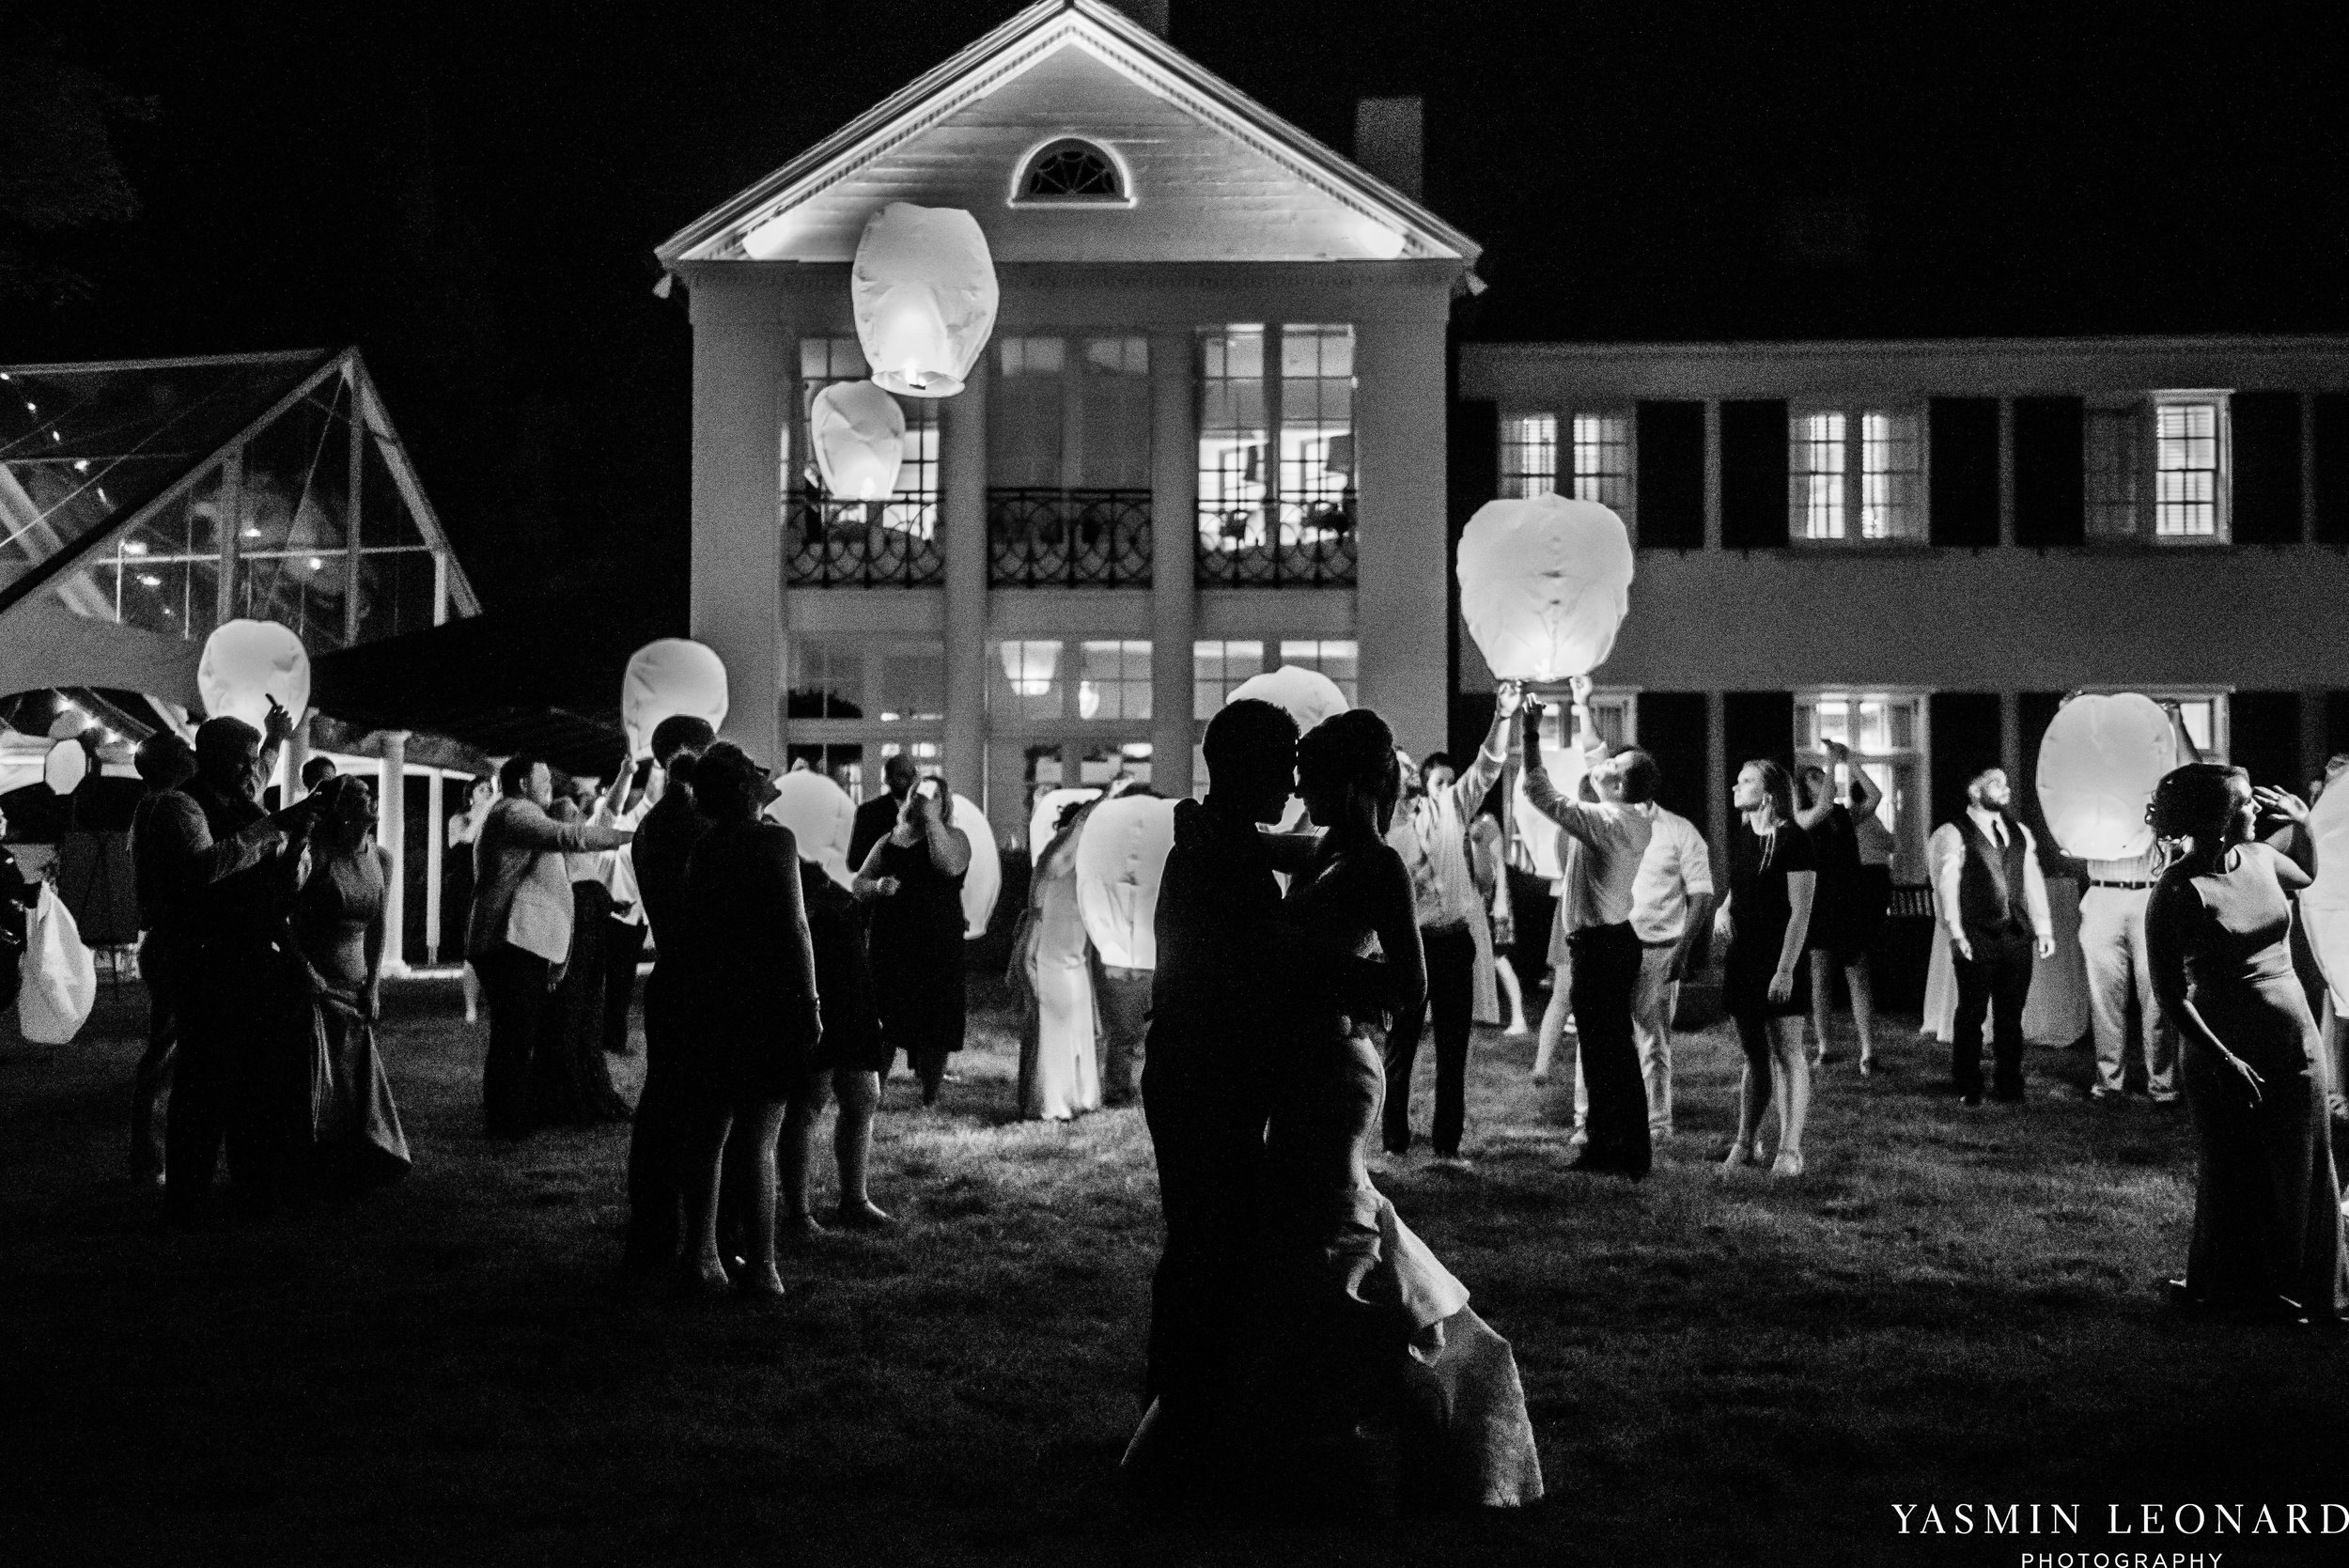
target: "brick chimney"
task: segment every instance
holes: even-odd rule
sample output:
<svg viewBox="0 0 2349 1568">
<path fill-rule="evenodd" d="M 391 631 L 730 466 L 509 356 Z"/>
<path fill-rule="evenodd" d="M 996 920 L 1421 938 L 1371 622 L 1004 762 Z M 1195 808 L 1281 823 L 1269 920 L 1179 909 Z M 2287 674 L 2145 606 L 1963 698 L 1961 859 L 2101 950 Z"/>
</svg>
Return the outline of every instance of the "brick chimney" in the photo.
<svg viewBox="0 0 2349 1568">
<path fill-rule="evenodd" d="M 1423 152 L 1423 100 L 1420 96 L 1363 98 L 1358 101 L 1354 139 L 1354 162 L 1414 200 L 1422 198 Z"/>
</svg>

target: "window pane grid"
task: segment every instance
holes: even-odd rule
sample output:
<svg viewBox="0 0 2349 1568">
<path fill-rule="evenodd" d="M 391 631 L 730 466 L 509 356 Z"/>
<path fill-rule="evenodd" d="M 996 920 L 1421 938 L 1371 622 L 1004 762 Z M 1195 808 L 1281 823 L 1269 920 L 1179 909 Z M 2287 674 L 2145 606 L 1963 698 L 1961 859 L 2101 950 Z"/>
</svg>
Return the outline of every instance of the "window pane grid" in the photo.
<svg viewBox="0 0 2349 1568">
<path fill-rule="evenodd" d="M 1347 325 L 1290 324 L 1274 329 L 1245 323 L 1202 333 L 1197 567 L 1201 582 L 1213 585 L 1349 584 L 1354 574 L 1355 463 L 1353 425 L 1353 329 Z"/>
<path fill-rule="evenodd" d="M 2218 410 L 2215 404 L 2163 404 L 2155 409 L 2155 536 L 2178 537 L 2210 537 L 2217 533 Z"/>
<path fill-rule="evenodd" d="M 1870 411 L 1862 414 L 1861 537 L 1869 539 L 1905 538 L 1918 535 L 1921 510 L 1917 502 L 1921 465 L 1917 424 L 1914 414 L 1887 411 Z"/>
<path fill-rule="evenodd" d="M 1199 641 L 1193 644 L 1194 719 L 1208 720 L 1226 703 L 1232 691 L 1264 670 L 1264 643 L 1255 640 Z"/>
<path fill-rule="evenodd" d="M 1577 413 L 1571 422 L 1574 498 L 1596 502 L 1622 512 L 1628 501 L 1630 448 L 1629 421 L 1621 415 Z"/>
<path fill-rule="evenodd" d="M 1501 421 L 1500 494 L 1502 498 L 1522 499 L 1554 491 L 1558 471 L 1558 421 L 1554 414 L 1542 413 L 1508 416 Z"/>
<path fill-rule="evenodd" d="M 1341 689 L 1349 706 L 1357 702 L 1359 643 L 1351 640 L 1283 640 L 1279 644 L 1280 663 L 1315 670 L 1327 676 Z"/>
<path fill-rule="evenodd" d="M 1845 417 L 1841 411 L 1803 414 L 1795 423 L 1790 481 L 1791 500 L 1799 522 L 1800 537 L 1817 540 L 1839 540 L 1846 537 L 1844 495 L 1846 464 Z"/>
<path fill-rule="evenodd" d="M 786 522 L 787 572 L 793 583 L 937 582 L 943 572 L 937 534 L 940 510 L 940 400 L 897 397 L 908 426 L 896 487 L 886 502 L 838 502 L 824 493 L 808 429 L 813 399 L 826 385 L 866 379 L 869 370 L 856 337 L 804 337 L 800 344 L 801 376 L 790 426 L 783 437 L 782 486 Z"/>
</svg>

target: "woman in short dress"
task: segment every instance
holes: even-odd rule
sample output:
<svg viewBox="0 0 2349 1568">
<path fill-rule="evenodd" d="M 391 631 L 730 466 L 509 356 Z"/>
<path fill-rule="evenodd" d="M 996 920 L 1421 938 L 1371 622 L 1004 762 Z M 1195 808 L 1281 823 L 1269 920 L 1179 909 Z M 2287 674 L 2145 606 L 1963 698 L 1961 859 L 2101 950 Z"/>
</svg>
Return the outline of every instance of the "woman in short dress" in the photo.
<svg viewBox="0 0 2349 1568">
<path fill-rule="evenodd" d="M 852 894 L 801 845 L 800 873 L 819 1001 L 821 1037 L 812 1057 L 813 1070 L 787 1103 L 777 1153 L 786 1236 L 812 1237 L 824 1228 L 811 1211 L 809 1172 L 813 1129 L 829 1094 L 838 1102 L 833 1141 L 839 1192 L 828 1223 L 850 1230 L 878 1230 L 894 1222 L 869 1197 L 868 1169 L 880 1078 L 892 1056 L 884 1043 L 865 950 L 863 924 Z"/>
<path fill-rule="evenodd" d="M 2146 933 L 2155 994 L 2181 1034 L 2183 1080 L 2198 1140 L 2196 1205 L 2186 1275 L 2171 1285 L 2176 1300 L 2190 1308 L 2290 1320 L 2337 1320 L 2349 1314 L 2349 1256 L 2332 1159 L 2318 1035 L 2291 961 L 2292 893 L 2310 884 L 2315 850 L 2312 835 L 2295 834 L 2304 857 L 2298 863 L 2253 837 L 2261 806 L 2296 826 L 2308 810 L 2295 797 L 2270 788 L 2254 792 L 2240 768 L 2193 763 L 2163 777 L 2148 812 L 2167 863 L 2147 906 Z"/>
<path fill-rule="evenodd" d="M 1848 807 L 1836 796 L 1831 769 L 1809 765 L 1797 776 L 1797 821 L 1812 836 L 1817 880 L 1809 937 L 1814 1063 L 1832 1061 L 1829 1046 L 1835 972 L 1841 968 L 1849 986 L 1862 1075 L 1874 1073 L 1873 1000 L 1868 957 L 1885 911 L 1861 854 L 1859 817 L 1873 811 L 1880 795 L 1840 741 L 1825 742 L 1834 765 L 1849 769 L 1856 806 Z M 1889 869 L 1883 886 L 1889 895 Z"/>
<path fill-rule="evenodd" d="M 920 1083 L 923 1105 L 935 1105 L 950 1055 L 962 1048 L 965 1023 L 964 921 L 960 891 L 972 855 L 968 838 L 953 822 L 953 798 L 942 778 L 933 773 L 908 791 L 894 829 L 872 848 L 855 879 L 856 893 L 869 903 L 869 956 L 880 1011 L 884 1044 L 894 1055 L 902 1050 Z"/>
<path fill-rule="evenodd" d="M 1809 1009 L 1809 970 L 1802 961 L 1816 884 L 1812 841 L 1794 818 L 1791 786 L 1786 772 L 1773 761 L 1752 760 L 1740 767 L 1732 800 L 1742 819 L 1731 831 L 1730 895 L 1717 917 L 1717 933 L 1725 939 L 1723 1004 L 1735 1022 L 1746 1059 L 1740 1085 L 1737 1130 L 1723 1167 L 1764 1164 L 1763 1117 L 1775 1102 L 1779 1129 L 1773 1174 L 1798 1177 L 1805 1170 L 1803 1137 L 1810 1099 L 1812 1062 L 1804 1047 L 1802 1020 Z"/>
</svg>

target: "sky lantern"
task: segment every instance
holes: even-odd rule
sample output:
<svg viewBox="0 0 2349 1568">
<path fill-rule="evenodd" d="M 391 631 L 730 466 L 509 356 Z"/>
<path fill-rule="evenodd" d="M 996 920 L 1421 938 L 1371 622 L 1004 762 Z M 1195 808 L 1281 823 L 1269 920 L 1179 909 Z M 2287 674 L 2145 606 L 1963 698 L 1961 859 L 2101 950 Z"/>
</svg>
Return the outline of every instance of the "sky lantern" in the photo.
<svg viewBox="0 0 2349 1568">
<path fill-rule="evenodd" d="M 958 394 L 991 334 L 1000 295 L 987 241 L 974 217 L 962 210 L 891 202 L 868 218 L 859 242 L 851 272 L 851 296 L 858 336 L 876 383 L 886 391 L 933 399 Z"/>
<path fill-rule="evenodd" d="M 1319 672 L 1294 665 L 1284 665 L 1274 671 L 1252 676 L 1231 691 L 1225 703 L 1247 699 L 1268 701 L 1287 711 L 1297 722 L 1300 736 L 1326 720 L 1348 710 L 1351 705 L 1334 681 Z"/>
<path fill-rule="evenodd" d="M 907 429 L 903 412 L 895 399 L 871 380 L 829 384 L 817 394 L 810 407 L 809 426 L 817 466 L 826 489 L 835 500 L 869 502 L 888 498 L 896 488 Z"/>
<path fill-rule="evenodd" d="M 1003 885 L 1001 854 L 986 815 L 976 803 L 963 795 L 954 795 L 954 825 L 963 831 L 972 851 L 962 888 L 962 902 L 966 922 L 966 939 L 974 939 L 985 935 Z"/>
<path fill-rule="evenodd" d="M 715 729 L 723 723 L 729 707 L 726 666 L 714 651 L 702 644 L 685 639 L 662 639 L 641 647 L 630 660 L 624 675 L 620 706 L 631 759 L 650 755 L 652 732 L 668 717 L 681 715 L 703 718 Z"/>
<path fill-rule="evenodd" d="M 2317 871 L 2312 885 L 2297 895 L 2296 906 L 2332 997 L 2336 1015 L 2349 1016 L 2349 771 L 2328 776 L 2326 788 L 2310 808 L 2309 828 L 2315 840 Z"/>
<path fill-rule="evenodd" d="M 1606 660 L 1626 613 L 1635 558 L 1621 517 L 1601 504 L 1549 494 L 1488 502 L 1470 518 L 1460 538 L 1456 567 L 1463 618 L 1496 678 L 1547 685 L 1588 674 Z"/>
<path fill-rule="evenodd" d="M 1061 814 L 1071 804 L 1098 797 L 1104 792 L 1097 787 L 1064 786 L 1041 792 L 1032 814 L 1029 835 L 1029 845 L 1032 861 L 1040 861 L 1056 831 Z"/>
<path fill-rule="evenodd" d="M 207 640 L 197 673 L 198 691 L 208 718 L 235 717 L 263 732 L 272 698 L 298 721 L 307 709 L 310 691 L 310 662 L 299 637 L 292 630 L 274 621 L 234 619 L 217 628 Z"/>
<path fill-rule="evenodd" d="M 1156 962 L 1155 911 L 1160 878 L 1174 838 L 1174 801 L 1158 797 L 1130 795 L 1104 801 L 1088 815 L 1078 840 L 1075 865 L 1080 915 L 1103 964 L 1113 969 L 1154 970 Z"/>
<path fill-rule="evenodd" d="M 777 797 L 765 807 L 764 815 L 792 831 L 800 856 L 819 865 L 836 882 L 846 888 L 852 883 L 852 869 L 846 862 L 852 833 L 855 806 L 846 790 L 825 773 L 804 768 L 797 768 L 774 780 Z"/>
<path fill-rule="evenodd" d="M 2091 694 L 2073 697 L 2059 709 L 2043 737 L 2036 782 L 2041 804 L 2054 838 L 2066 854 L 2084 860 L 2123 860 L 2143 854 L 2152 846 L 2152 831 L 2144 814 L 2159 779 L 2179 764 L 2173 730 L 2168 714 L 2150 698 L 2138 693 Z"/>
</svg>

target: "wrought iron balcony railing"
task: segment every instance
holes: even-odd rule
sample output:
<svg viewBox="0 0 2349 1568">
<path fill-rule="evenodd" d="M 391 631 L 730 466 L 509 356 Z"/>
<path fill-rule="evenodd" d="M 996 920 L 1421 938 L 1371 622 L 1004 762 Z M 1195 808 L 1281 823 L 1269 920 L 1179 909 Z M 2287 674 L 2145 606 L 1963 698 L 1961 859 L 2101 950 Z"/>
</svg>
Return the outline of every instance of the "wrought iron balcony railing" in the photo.
<svg viewBox="0 0 2349 1568">
<path fill-rule="evenodd" d="M 785 504 L 785 557 L 787 581 L 793 586 L 914 586 L 938 584 L 943 581 L 943 559 L 938 534 L 939 508 L 936 501 L 842 502 L 795 495 Z"/>
<path fill-rule="evenodd" d="M 1285 503 L 1280 506 L 1278 532 L 1268 538 L 1264 506 L 1216 511 L 1202 508 L 1197 543 L 1197 582 L 1203 586 L 1352 586 L 1356 580 L 1356 503 L 1350 494 L 1342 500 L 1310 504 Z"/>
<path fill-rule="evenodd" d="M 998 587 L 1147 587 L 1152 582 L 1152 495 L 1147 489 L 1058 489 L 1005 488 L 988 491 L 989 582 Z"/>
</svg>

